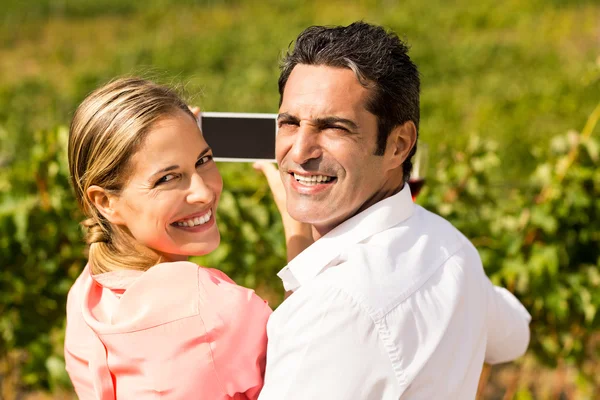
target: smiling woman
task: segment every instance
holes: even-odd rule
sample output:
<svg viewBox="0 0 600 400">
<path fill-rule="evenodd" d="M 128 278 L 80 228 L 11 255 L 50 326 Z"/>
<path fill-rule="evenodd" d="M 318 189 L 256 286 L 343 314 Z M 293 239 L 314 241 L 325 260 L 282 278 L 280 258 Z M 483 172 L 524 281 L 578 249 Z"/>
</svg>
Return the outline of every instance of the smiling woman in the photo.
<svg viewBox="0 0 600 400">
<path fill-rule="evenodd" d="M 142 251 L 162 261 L 184 261 L 188 256 L 207 254 L 219 245 L 219 234 L 214 218 L 210 218 L 222 191 L 222 179 L 212 158 L 212 153 L 199 131 L 194 119 L 179 109 L 170 116 L 156 121 L 139 149 L 131 159 L 127 183 L 116 193 L 107 191 L 99 185 L 93 185 L 87 188 L 86 193 L 104 219 L 117 231 L 126 228 L 137 244 L 143 245 Z"/>
<path fill-rule="evenodd" d="M 220 238 L 215 214 L 223 184 L 212 153 L 187 105 L 170 89 L 141 79 L 129 78 L 117 80 L 93 92 L 78 108 L 72 122 L 69 139 L 69 168 L 77 200 L 87 217 L 83 224 L 88 230 L 86 240 L 89 245 L 89 263 L 68 293 L 65 353 L 67 370 L 80 399 L 139 399 L 160 397 L 175 399 L 197 397 L 216 399 L 234 398 L 256 398 L 262 386 L 266 341 L 266 321 L 272 310 L 253 291 L 238 286 L 220 271 L 201 267 L 187 261 L 188 256 L 208 254 L 219 245 Z"/>
</svg>

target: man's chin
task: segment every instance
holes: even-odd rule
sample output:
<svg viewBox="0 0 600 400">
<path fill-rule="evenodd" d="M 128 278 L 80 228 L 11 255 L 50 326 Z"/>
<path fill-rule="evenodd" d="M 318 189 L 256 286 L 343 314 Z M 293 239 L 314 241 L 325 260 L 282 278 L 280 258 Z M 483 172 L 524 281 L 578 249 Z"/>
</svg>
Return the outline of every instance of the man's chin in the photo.
<svg viewBox="0 0 600 400">
<path fill-rule="evenodd" d="M 324 226 L 330 225 L 331 218 L 331 214 L 325 214 L 322 207 L 314 207 L 310 208 L 295 209 L 293 210 L 288 209 L 288 212 L 293 219 L 299 222 L 309 224 L 316 228 Z"/>
<path fill-rule="evenodd" d="M 304 209 L 300 210 L 294 209 L 290 209 L 288 206 L 288 212 L 293 219 L 299 222 L 305 223 L 313 225 L 319 223 L 321 219 L 319 215 L 314 215 L 317 213 L 311 213 L 311 209 Z"/>
</svg>

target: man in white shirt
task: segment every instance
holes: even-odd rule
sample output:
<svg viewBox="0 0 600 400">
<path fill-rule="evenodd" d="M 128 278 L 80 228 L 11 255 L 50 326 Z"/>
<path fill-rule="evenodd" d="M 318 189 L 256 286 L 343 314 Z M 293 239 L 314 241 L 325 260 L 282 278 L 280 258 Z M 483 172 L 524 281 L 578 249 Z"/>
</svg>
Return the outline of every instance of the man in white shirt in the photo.
<svg viewBox="0 0 600 400">
<path fill-rule="evenodd" d="M 407 47 L 394 34 L 363 22 L 344 27 L 310 27 L 302 33 L 284 60 L 279 81 L 281 99 L 278 119 L 277 160 L 287 200 L 287 210 L 293 219 L 310 224 L 315 241 L 278 273 L 286 289 L 293 292 L 269 319 L 266 377 L 260 400 L 474 399 L 483 363 L 502 363 L 523 355 L 529 342 L 529 314 L 512 294 L 491 284 L 484 272 L 479 256 L 472 243 L 448 222 L 413 203 L 408 185 L 419 122 L 419 74 L 407 53 Z"/>
</svg>

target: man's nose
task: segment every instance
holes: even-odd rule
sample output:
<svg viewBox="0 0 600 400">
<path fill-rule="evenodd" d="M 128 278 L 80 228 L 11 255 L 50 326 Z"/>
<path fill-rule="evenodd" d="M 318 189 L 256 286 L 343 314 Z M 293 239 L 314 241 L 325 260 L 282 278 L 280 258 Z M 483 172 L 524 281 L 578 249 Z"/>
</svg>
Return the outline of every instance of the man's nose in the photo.
<svg viewBox="0 0 600 400">
<path fill-rule="evenodd" d="M 187 200 L 189 204 L 195 203 L 208 204 L 214 201 L 215 195 L 214 191 L 208 186 L 203 178 L 196 172 L 191 178 L 189 192 L 187 196 Z"/>
<path fill-rule="evenodd" d="M 290 152 L 292 161 L 297 164 L 300 165 L 305 163 L 312 159 L 318 159 L 322 154 L 322 150 L 319 141 L 319 134 L 318 130 L 306 126 L 302 126 L 297 130 Z"/>
</svg>

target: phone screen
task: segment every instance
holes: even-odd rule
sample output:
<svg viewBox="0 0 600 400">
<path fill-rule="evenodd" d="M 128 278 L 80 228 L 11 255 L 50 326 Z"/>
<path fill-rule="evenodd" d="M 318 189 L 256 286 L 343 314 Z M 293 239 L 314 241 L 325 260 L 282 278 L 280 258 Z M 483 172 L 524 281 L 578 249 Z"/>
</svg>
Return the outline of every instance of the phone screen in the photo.
<svg viewBox="0 0 600 400">
<path fill-rule="evenodd" d="M 242 113 L 204 112 L 199 119 L 199 125 L 208 144 L 212 149 L 216 161 L 250 162 L 260 160 L 275 161 L 276 114 Z"/>
</svg>

